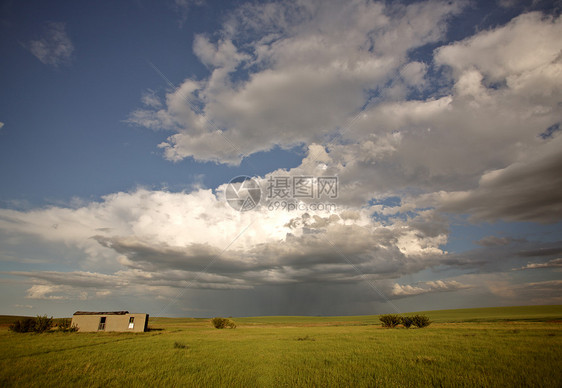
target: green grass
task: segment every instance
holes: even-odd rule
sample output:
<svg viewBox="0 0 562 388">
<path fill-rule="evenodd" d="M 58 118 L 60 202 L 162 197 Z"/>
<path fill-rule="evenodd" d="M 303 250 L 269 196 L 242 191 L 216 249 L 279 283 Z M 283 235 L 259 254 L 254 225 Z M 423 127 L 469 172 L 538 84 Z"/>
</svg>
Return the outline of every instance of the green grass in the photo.
<svg viewBox="0 0 562 388">
<path fill-rule="evenodd" d="M 530 321 L 541 322 L 562 320 L 562 305 L 548 305 L 546 306 L 524 306 L 442 310 L 416 312 L 415 314 L 424 314 L 429 316 L 434 323 L 482 322 L 521 321 Z M 317 326 L 354 326 L 380 324 L 377 314 L 369 316 L 342 316 L 338 317 L 292 316 L 280 316 L 248 317 L 234 318 L 237 324 L 248 326 L 274 326 L 283 327 L 312 325 Z M 208 319 L 194 318 L 151 318 L 149 323 L 173 327 L 208 325 Z"/>
<path fill-rule="evenodd" d="M 219 330 L 212 328 L 208 319 L 170 318 L 151 319 L 149 325 L 156 330 L 145 333 L 70 333 L 18 334 L 0 329 L 0 344 L 4 350 L 0 355 L 0 386 L 86 385 L 91 386 L 185 386 L 282 387 L 305 386 L 330 387 L 353 386 L 361 387 L 382 386 L 560 386 L 562 382 L 562 324 L 562 306 L 536 306 L 530 307 L 439 311 L 426 313 L 436 322 L 424 329 L 382 329 L 376 316 L 352 317 L 275 317 L 235 318 L 239 328 Z"/>
<path fill-rule="evenodd" d="M 440 310 L 436 311 L 424 311 L 418 313 L 429 315 L 434 322 L 488 322 L 511 321 L 533 321 L 538 322 L 547 321 L 562 320 L 562 306 L 558 305 L 548 305 L 544 306 L 521 306 L 499 307 L 471 309 Z"/>
</svg>

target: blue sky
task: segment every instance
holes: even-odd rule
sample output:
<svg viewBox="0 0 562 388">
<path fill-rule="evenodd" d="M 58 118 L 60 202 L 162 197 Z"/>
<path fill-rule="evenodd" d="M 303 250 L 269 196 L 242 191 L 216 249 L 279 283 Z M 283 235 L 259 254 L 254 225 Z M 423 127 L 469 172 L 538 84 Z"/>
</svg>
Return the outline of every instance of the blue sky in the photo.
<svg viewBox="0 0 562 388">
<path fill-rule="evenodd" d="M 158 1 L 139 0 L 114 3 L 38 2 L 2 2 L 0 24 L 0 261 L 1 313 L 69 315 L 76 310 L 142 310 L 154 315 L 185 316 L 292 314 L 336 315 L 479 306 L 560 303 L 562 242 L 560 99 L 562 95 L 560 2 L 522 1 L 290 1 L 280 2 Z M 338 197 L 279 197 L 293 206 L 273 206 L 266 187 L 283 176 L 316 185 L 323 179 L 337 177 Z M 230 179 L 242 175 L 253 177 L 263 190 L 259 205 L 241 213 L 224 199 Z"/>
</svg>

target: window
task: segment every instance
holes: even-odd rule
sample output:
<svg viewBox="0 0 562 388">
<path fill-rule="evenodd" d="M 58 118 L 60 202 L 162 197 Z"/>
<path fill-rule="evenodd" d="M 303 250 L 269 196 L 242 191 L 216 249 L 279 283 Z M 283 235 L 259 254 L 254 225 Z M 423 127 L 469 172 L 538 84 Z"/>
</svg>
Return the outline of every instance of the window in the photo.
<svg viewBox="0 0 562 388">
<path fill-rule="evenodd" d="M 133 329 L 134 327 L 134 317 L 130 317 L 129 321 L 129 325 L 128 327 L 129 329 Z"/>
<path fill-rule="evenodd" d="M 106 318 L 107 317 L 101 317 L 100 320 L 98 328 L 98 330 L 105 330 Z"/>
</svg>

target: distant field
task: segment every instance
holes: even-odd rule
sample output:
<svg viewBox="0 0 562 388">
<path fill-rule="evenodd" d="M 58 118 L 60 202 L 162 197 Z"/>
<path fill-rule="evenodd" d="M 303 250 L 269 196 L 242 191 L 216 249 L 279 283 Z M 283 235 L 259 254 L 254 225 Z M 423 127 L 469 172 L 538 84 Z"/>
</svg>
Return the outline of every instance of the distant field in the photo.
<svg viewBox="0 0 562 388">
<path fill-rule="evenodd" d="M 419 312 L 430 316 L 434 322 L 487 322 L 510 321 L 532 321 L 541 322 L 555 320 L 562 320 L 562 305 L 551 305 L 549 306 L 526 306 L 504 307 L 469 309 L 443 310 Z"/>
<path fill-rule="evenodd" d="M 0 315 L 0 326 L 7 326 L 17 320 L 24 318 L 27 318 L 24 316 L 18 316 L 4 315 Z"/>
<path fill-rule="evenodd" d="M 429 316 L 434 323 L 484 322 L 517 321 L 544 322 L 562 320 L 562 305 L 549 305 L 547 306 L 525 306 L 503 307 L 428 311 L 416 312 L 414 314 L 424 314 Z M 319 317 L 311 316 L 280 316 L 244 317 L 234 318 L 239 326 L 331 326 L 376 325 L 381 324 L 377 315 L 360 316 Z M 195 326 L 208 325 L 209 318 L 158 318 L 150 317 L 150 325 L 177 326 Z"/>
<path fill-rule="evenodd" d="M 217 330 L 211 327 L 208 319 L 172 318 L 151 318 L 149 326 L 154 329 L 147 333 L 70 333 L 18 334 L 0 328 L 0 386 L 86 385 L 91 386 L 187 386 L 282 387 L 305 386 L 332 387 L 355 386 L 361 387 L 380 386 L 562 386 L 562 306 L 533 306 L 484 309 L 449 310 L 425 312 L 434 322 L 430 327 L 422 329 L 381 329 L 377 316 L 339 317 L 268 317 L 234 318 L 239 327 L 234 330 Z M 10 317 L 1 317 L 0 323 L 8 321 Z"/>
<path fill-rule="evenodd" d="M 0 329 L 9 327 L 9 325 L 18 320 L 28 318 L 28 316 L 22 316 L 4 315 L 0 315 Z M 54 321 L 57 322 L 61 319 L 59 318 L 55 318 Z"/>
</svg>

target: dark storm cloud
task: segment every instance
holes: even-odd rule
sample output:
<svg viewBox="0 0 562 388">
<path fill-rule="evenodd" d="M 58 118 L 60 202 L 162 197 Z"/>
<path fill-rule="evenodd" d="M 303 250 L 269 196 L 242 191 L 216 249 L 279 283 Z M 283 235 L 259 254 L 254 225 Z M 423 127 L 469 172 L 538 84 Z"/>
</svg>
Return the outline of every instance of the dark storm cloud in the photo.
<svg viewBox="0 0 562 388">
<path fill-rule="evenodd" d="M 484 175 L 480 181 L 478 188 L 465 192 L 451 194 L 443 203 L 441 210 L 445 211 L 470 214 L 472 219 L 477 220 L 494 221 L 500 219 L 511 221 L 530 221 L 542 223 L 553 223 L 562 220 L 562 152 L 562 135 L 550 141 L 542 154 L 533 157 L 525 163 L 521 162 L 512 164 L 504 169 L 490 172 Z"/>
<path fill-rule="evenodd" d="M 462 268 L 475 270 L 478 273 L 485 273 L 511 270 L 514 263 L 523 263 L 523 258 L 527 260 L 534 258 L 541 261 L 556 259 L 562 252 L 562 241 L 552 242 L 544 242 L 528 241 L 520 239 L 508 239 L 510 240 L 507 244 L 486 245 L 480 248 L 461 253 L 449 254 L 442 262 L 450 267 Z"/>
<path fill-rule="evenodd" d="M 200 273 L 212 274 L 223 277 L 224 281 L 237 281 L 248 285 L 302 282 L 347 282 L 356 281 L 363 275 L 370 275 L 374 277 L 397 277 L 406 273 L 412 273 L 436 263 L 439 257 L 433 256 L 410 258 L 388 241 L 396 240 L 400 233 L 381 233 L 351 226 L 334 226 L 329 234 L 324 231 L 320 234 L 304 234 L 299 237 L 289 235 L 285 241 L 260 244 L 244 252 L 233 250 L 223 252 L 206 244 L 194 244 L 184 247 L 173 247 L 163 244 L 148 244 L 132 238 L 120 238 L 94 237 L 100 244 L 113 250 L 126 258 L 120 262 L 130 268 L 155 273 L 178 270 L 193 274 Z M 337 249 L 333 249 L 333 244 L 337 245 Z"/>
</svg>

